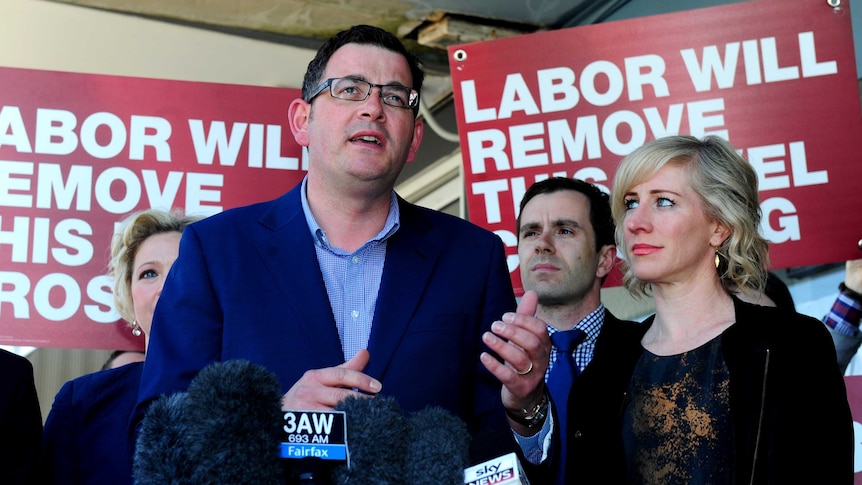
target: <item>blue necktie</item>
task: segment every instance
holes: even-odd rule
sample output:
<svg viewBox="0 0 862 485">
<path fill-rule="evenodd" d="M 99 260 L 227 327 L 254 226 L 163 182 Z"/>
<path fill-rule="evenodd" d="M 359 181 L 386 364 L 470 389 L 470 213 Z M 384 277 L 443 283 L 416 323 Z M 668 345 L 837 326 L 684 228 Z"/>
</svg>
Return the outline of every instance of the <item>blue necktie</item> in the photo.
<svg viewBox="0 0 862 485">
<path fill-rule="evenodd" d="M 549 374 L 547 384 L 551 398 L 557 411 L 555 418 L 559 425 L 561 440 L 560 439 L 561 461 L 564 464 L 566 449 L 565 444 L 566 440 L 567 404 L 568 397 L 574 380 L 580 372 L 573 355 L 575 349 L 584 339 L 586 334 L 578 328 L 566 331 L 558 331 L 551 335 L 551 340 L 556 350 L 556 360 Z M 563 479 L 561 471 L 564 467 L 558 466 L 558 472 Z"/>
</svg>

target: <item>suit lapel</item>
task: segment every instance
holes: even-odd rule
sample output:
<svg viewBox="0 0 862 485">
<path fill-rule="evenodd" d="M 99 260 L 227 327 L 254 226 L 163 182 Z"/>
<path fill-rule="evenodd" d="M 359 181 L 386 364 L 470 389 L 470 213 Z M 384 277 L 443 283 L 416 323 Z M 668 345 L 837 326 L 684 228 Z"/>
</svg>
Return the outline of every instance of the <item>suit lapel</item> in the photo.
<svg viewBox="0 0 862 485">
<path fill-rule="evenodd" d="M 428 236 L 433 232 L 432 222 L 422 214 L 418 208 L 404 201 L 399 196 L 400 220 L 400 228 L 388 241 L 383 275 L 377 301 L 368 349 L 372 357 L 365 373 L 382 379 L 419 305 L 440 253 L 440 245 L 431 243 Z"/>
<path fill-rule="evenodd" d="M 325 365 L 336 365 L 344 362 L 343 352 L 320 268 L 317 259 L 311 234 L 301 207 L 300 191 L 303 184 L 298 184 L 295 188 L 275 201 L 259 220 L 259 231 L 255 238 L 259 253 L 284 298 L 277 306 L 283 304 L 285 308 L 284 320 L 295 320 L 299 333 L 291 338 L 302 338 L 315 347 L 315 352 Z"/>
</svg>

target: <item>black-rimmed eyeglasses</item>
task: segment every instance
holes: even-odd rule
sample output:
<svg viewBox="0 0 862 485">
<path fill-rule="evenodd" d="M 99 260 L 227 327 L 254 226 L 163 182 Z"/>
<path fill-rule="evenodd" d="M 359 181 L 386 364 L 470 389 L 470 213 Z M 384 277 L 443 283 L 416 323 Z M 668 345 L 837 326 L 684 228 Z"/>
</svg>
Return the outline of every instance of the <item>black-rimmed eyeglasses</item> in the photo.
<svg viewBox="0 0 862 485">
<path fill-rule="evenodd" d="M 388 84 L 384 85 L 371 83 L 355 78 L 347 77 L 343 78 L 329 78 L 315 89 L 309 97 L 308 103 L 321 93 L 328 88 L 332 97 L 352 101 L 364 101 L 370 95 L 372 88 L 380 88 L 379 94 L 384 104 L 395 107 L 407 109 L 415 109 L 419 102 L 419 93 L 415 90 L 399 84 Z"/>
</svg>

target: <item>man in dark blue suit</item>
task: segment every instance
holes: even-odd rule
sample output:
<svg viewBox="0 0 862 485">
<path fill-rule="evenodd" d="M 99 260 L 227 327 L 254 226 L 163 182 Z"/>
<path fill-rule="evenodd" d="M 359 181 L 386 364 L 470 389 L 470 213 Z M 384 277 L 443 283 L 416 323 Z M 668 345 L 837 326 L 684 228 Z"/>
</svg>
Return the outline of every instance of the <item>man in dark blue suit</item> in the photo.
<svg viewBox="0 0 862 485">
<path fill-rule="evenodd" d="M 356 26 L 327 41 L 307 68 L 301 98 L 291 102 L 287 118 L 296 141 L 308 149 L 309 171 L 302 183 L 276 200 L 229 210 L 192 225 L 184 232 L 177 261 L 172 267 L 155 313 L 134 423 L 139 423 L 148 404 L 161 395 L 186 390 L 193 377 L 209 363 L 239 358 L 258 363 L 277 374 L 284 392 L 282 402 L 284 409 L 332 409 L 339 401 L 356 394 L 393 395 L 406 413 L 438 405 L 461 417 L 473 433 L 506 426 L 497 380 L 482 366 L 478 357 L 485 348 L 481 337 L 502 314 L 516 307 L 501 240 L 491 233 L 459 218 L 415 206 L 400 198 L 392 189 L 405 163 L 416 157 L 424 127 L 416 118 L 423 73 L 416 60 L 394 35 L 370 26 Z"/>
<path fill-rule="evenodd" d="M 42 418 L 35 385 L 33 367 L 29 360 L 0 348 L 0 484 L 19 485 L 40 483 L 37 473 L 42 431 Z"/>
<path fill-rule="evenodd" d="M 577 392 L 579 376 L 591 373 L 589 363 L 594 355 L 611 351 L 604 343 L 619 326 L 635 324 L 618 320 L 601 302 L 601 287 L 616 263 L 613 220 L 608 196 L 595 185 L 576 179 L 555 177 L 532 184 L 521 201 L 517 224 L 521 279 L 526 293 L 521 306 L 536 298 L 535 316 L 521 308 L 510 325 L 502 331 L 494 330 L 507 341 L 492 339 L 488 343 L 509 365 L 505 366 L 489 356 L 484 358 L 489 367 L 505 385 L 502 391 L 502 399 L 526 461 L 538 466 L 526 466 L 531 482 L 564 484 L 578 481 L 576 477 L 566 477 L 564 464 L 567 409 L 565 401 L 571 392 Z M 570 349 L 561 349 L 562 341 L 555 338 L 573 332 L 579 337 Z M 565 377 L 560 375 L 569 357 L 576 370 Z M 552 431 L 553 439 L 545 440 Z"/>
</svg>

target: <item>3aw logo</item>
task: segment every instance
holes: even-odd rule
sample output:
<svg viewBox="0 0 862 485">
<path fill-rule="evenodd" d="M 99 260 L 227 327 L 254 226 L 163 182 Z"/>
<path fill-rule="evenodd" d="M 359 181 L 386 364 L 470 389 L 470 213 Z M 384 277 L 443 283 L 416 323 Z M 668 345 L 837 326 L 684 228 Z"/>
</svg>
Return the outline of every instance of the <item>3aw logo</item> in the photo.
<svg viewBox="0 0 862 485">
<path fill-rule="evenodd" d="M 283 429 L 284 433 L 281 445 L 281 457 L 298 459 L 312 457 L 328 460 L 342 461 L 347 459 L 346 432 L 346 416 L 344 412 L 338 411 L 329 412 L 313 411 L 286 411 L 283 416 Z"/>
</svg>

